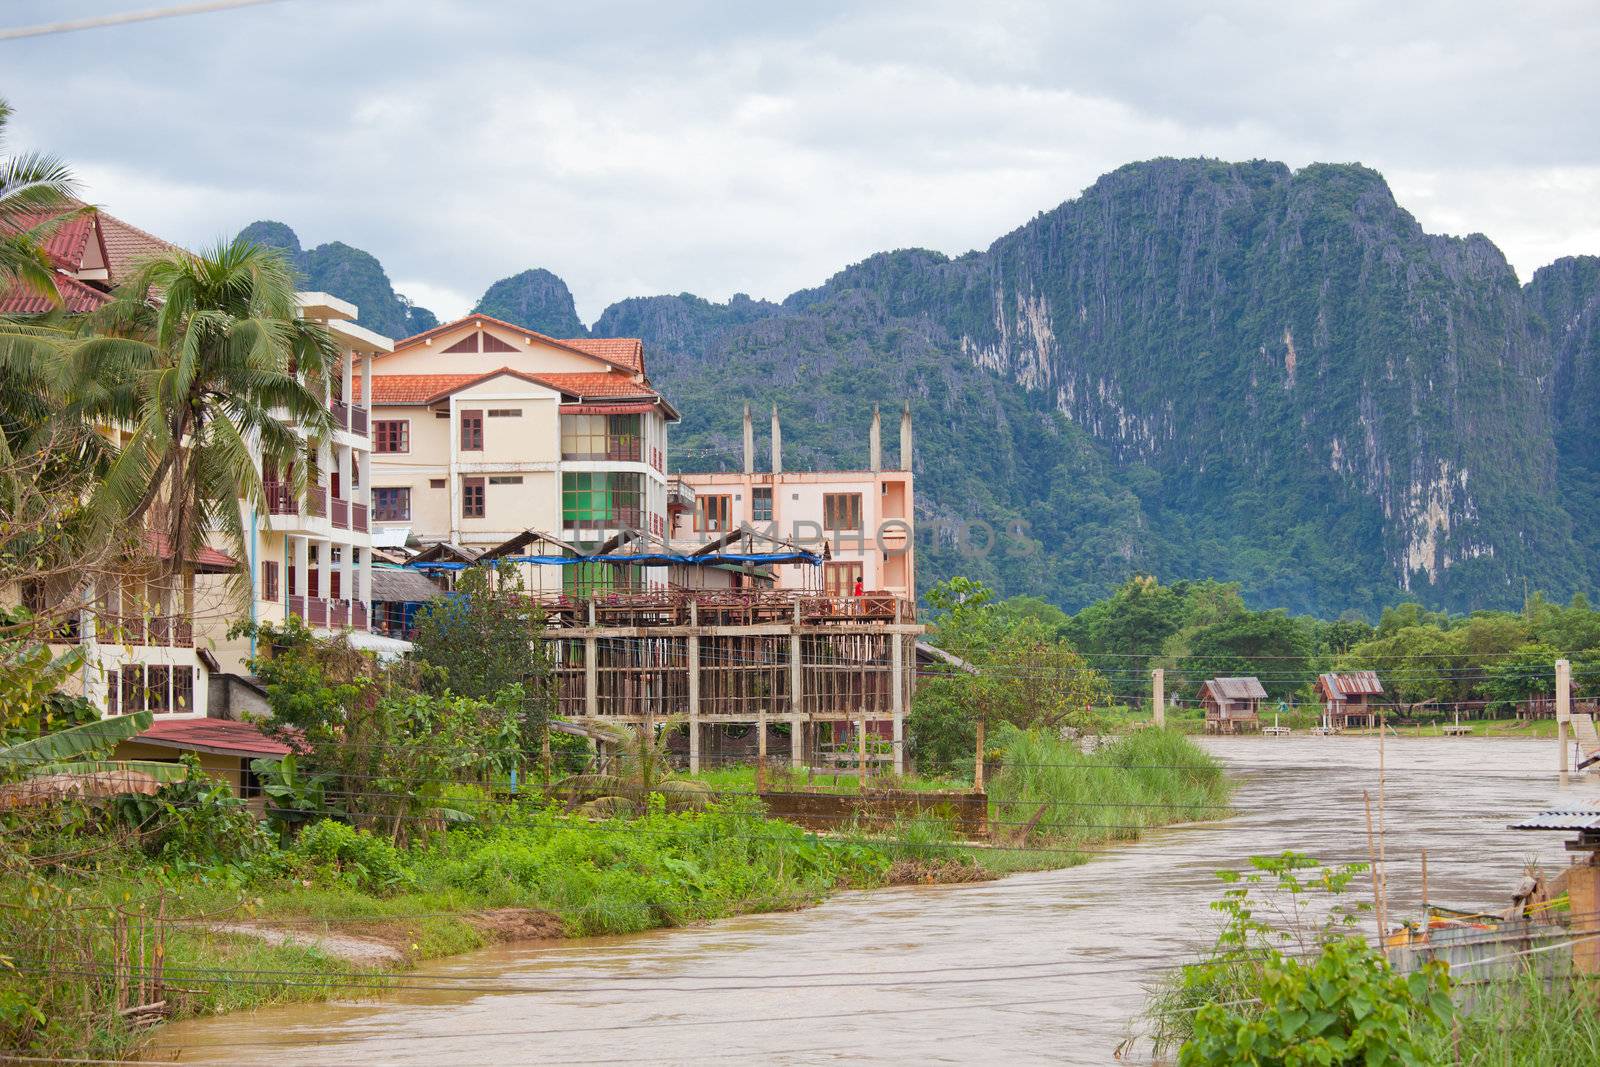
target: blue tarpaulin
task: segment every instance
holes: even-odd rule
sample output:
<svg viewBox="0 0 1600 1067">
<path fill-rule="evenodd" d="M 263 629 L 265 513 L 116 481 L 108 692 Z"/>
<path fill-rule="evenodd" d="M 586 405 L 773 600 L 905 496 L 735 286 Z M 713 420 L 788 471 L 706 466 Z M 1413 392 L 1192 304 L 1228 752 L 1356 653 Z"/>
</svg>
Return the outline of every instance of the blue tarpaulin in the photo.
<svg viewBox="0 0 1600 1067">
<path fill-rule="evenodd" d="M 408 563 L 408 567 L 420 570 L 457 571 L 480 565 L 490 565 L 501 562 L 564 566 L 588 563 L 606 563 L 648 565 L 679 564 L 701 566 L 729 563 L 738 564 L 760 564 L 801 563 L 820 566 L 823 558 L 814 552 L 798 551 L 762 553 L 712 553 L 693 555 L 667 553 L 579 555 L 531 555 L 505 556 L 479 563 L 447 562 Z"/>
</svg>

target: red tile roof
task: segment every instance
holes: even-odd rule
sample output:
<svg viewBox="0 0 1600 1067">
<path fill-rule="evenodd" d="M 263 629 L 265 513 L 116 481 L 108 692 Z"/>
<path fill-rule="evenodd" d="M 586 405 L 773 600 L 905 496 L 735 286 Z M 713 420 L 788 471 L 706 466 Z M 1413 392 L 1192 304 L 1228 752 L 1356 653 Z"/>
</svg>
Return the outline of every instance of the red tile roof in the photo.
<svg viewBox="0 0 1600 1067">
<path fill-rule="evenodd" d="M 88 312 L 110 301 L 109 295 L 69 276 L 58 273 L 54 279 L 65 310 L 76 313 Z M 15 315 L 32 315 L 43 314 L 56 308 L 49 300 L 32 289 L 18 284 L 14 284 L 0 294 L 0 314 Z"/>
<path fill-rule="evenodd" d="M 260 728 L 252 723 L 210 718 L 156 721 L 150 729 L 132 738 L 133 742 L 172 748 L 239 756 L 280 757 L 291 752 L 290 746 L 263 733 Z"/>
<path fill-rule="evenodd" d="M 100 212 L 98 216 L 112 282 L 119 283 L 143 260 L 180 249 L 174 245 L 107 213 Z"/>
<path fill-rule="evenodd" d="M 508 375 L 548 387 L 571 397 L 659 397 L 648 385 L 637 383 L 631 375 L 617 372 L 593 372 L 530 374 L 507 366 L 484 373 L 429 374 L 376 374 L 373 379 L 374 405 L 421 405 L 434 402 L 471 385 L 502 375 Z M 356 379 L 355 400 L 361 401 L 361 381 Z"/>
</svg>

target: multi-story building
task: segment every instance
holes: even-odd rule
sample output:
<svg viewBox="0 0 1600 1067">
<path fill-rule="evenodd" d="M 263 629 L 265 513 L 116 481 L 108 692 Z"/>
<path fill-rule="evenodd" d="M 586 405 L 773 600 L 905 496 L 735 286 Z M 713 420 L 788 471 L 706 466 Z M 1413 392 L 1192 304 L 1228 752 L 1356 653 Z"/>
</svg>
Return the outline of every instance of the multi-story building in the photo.
<svg viewBox="0 0 1600 1067">
<path fill-rule="evenodd" d="M 248 515 L 247 608 L 249 621 L 280 623 L 293 614 L 317 630 L 363 632 L 369 628 L 371 589 L 371 418 L 357 397 L 369 395 L 374 358 L 391 352 L 394 342 L 355 323 L 358 307 L 324 292 L 298 293 L 300 316 L 324 326 L 337 346 L 339 362 L 326 398 L 334 428 L 320 449 L 315 475 L 300 496 L 294 490 L 295 472 L 262 469 L 267 508 Z M 239 673 L 255 650 L 253 637 L 230 638 L 227 631 L 240 612 L 218 611 L 200 625 L 224 672 Z M 227 593 L 214 587 L 209 600 L 224 600 Z"/>
<path fill-rule="evenodd" d="M 372 520 L 381 529 L 408 528 L 418 540 L 483 550 L 534 530 L 578 549 L 590 549 L 627 530 L 665 539 L 668 533 L 667 432 L 679 415 L 647 379 L 642 343 L 637 339 L 557 339 L 476 313 L 402 341 L 376 362 L 370 392 L 373 413 Z M 633 568 L 602 574 L 583 566 L 537 568 L 536 585 L 556 589 L 609 584 L 664 586 L 665 568 Z"/>
<path fill-rule="evenodd" d="M 748 406 L 744 416 L 744 460 L 742 472 L 677 473 L 673 485 L 673 538 L 680 540 L 711 537 L 746 524 L 803 547 L 827 545 L 827 560 L 818 568 L 805 564 L 781 564 L 773 570 L 778 588 L 817 589 L 830 596 L 848 596 L 856 591 L 888 593 L 915 600 L 914 521 L 911 420 L 908 406 L 902 414 L 899 468 L 885 469 L 882 456 L 880 415 L 875 408 L 869 434 L 869 462 L 866 470 L 828 471 L 784 471 L 781 430 L 776 406 L 772 414 L 771 467 L 766 472 L 756 471 L 753 428 Z"/>
</svg>

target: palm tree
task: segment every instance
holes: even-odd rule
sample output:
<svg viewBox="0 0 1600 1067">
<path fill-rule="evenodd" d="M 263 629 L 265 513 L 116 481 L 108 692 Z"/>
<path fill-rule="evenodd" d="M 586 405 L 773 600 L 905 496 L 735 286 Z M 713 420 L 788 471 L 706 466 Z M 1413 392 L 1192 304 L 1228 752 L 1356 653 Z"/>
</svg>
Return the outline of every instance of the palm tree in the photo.
<svg viewBox="0 0 1600 1067">
<path fill-rule="evenodd" d="M 296 485 L 303 488 L 332 422 L 325 395 L 338 353 L 325 328 L 297 317 L 293 273 L 279 251 L 236 239 L 195 254 L 177 250 L 148 261 L 118 289 L 111 303 L 83 317 L 65 351 L 78 391 L 67 417 L 119 428 L 120 446 L 88 503 L 94 514 L 113 518 L 122 530 L 149 528 L 164 535 L 168 578 L 193 558 L 213 530 L 225 537 L 237 559 L 247 557 L 245 506 L 266 509 L 262 470 L 292 470 Z"/>
<path fill-rule="evenodd" d="M 0 289 L 17 282 L 60 304 L 52 267 L 42 245 L 55 228 L 82 208 L 74 203 L 75 181 L 69 168 L 56 157 L 37 153 L 9 156 L 5 154 L 6 128 L 13 109 L 0 98 Z"/>
</svg>

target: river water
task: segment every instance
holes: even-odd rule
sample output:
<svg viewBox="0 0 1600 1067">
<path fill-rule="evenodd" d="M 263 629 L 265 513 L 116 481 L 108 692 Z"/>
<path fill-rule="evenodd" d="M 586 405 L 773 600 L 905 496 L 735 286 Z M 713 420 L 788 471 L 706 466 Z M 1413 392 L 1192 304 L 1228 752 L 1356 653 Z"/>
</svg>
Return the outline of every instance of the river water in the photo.
<svg viewBox="0 0 1600 1067">
<path fill-rule="evenodd" d="M 543 946 L 491 949 L 422 965 L 416 984 L 474 981 L 494 988 L 409 990 L 375 1001 L 288 1006 L 175 1024 L 157 1034 L 147 1056 L 190 1064 L 381 1064 L 974 1062 L 1110 1064 L 1164 968 L 1208 945 L 1216 931 L 1217 868 L 1245 866 L 1248 856 L 1296 849 L 1330 862 L 1366 860 L 1365 790 L 1378 802 L 1380 746 L 1374 737 L 1209 738 L 1205 743 L 1241 780 L 1234 819 L 1158 831 L 1076 868 L 1011 876 L 998 882 L 843 894 L 807 911 L 731 919 L 701 927 Z M 1564 801 L 1600 798 L 1600 782 L 1557 783 L 1555 742 L 1465 738 L 1387 740 L 1384 813 L 1390 915 L 1417 913 L 1421 851 L 1427 849 L 1431 901 L 1466 908 L 1503 908 L 1530 859 L 1552 869 L 1568 863 L 1563 834 L 1508 831 L 1506 822 Z M 1149 1046 L 1135 1046 L 1128 1059 L 1149 1061 Z"/>
</svg>

